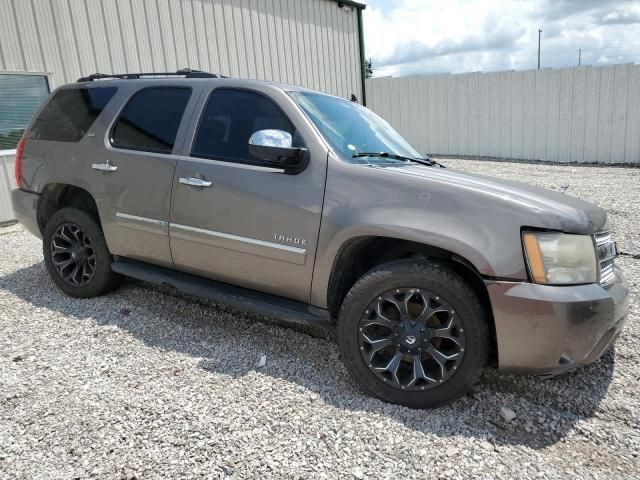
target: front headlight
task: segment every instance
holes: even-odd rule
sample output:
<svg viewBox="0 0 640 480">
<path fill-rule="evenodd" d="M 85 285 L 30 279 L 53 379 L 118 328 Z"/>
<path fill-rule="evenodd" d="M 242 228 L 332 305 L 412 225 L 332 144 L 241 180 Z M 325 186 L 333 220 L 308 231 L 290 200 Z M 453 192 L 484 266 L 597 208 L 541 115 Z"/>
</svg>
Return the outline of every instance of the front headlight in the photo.
<svg viewBox="0 0 640 480">
<path fill-rule="evenodd" d="M 587 235 L 578 235 L 550 232 L 523 232 L 523 244 L 526 257 L 532 278 L 535 283 L 554 285 L 579 284 L 593 283 L 597 282 L 597 265 L 595 249 L 592 237 Z"/>
</svg>

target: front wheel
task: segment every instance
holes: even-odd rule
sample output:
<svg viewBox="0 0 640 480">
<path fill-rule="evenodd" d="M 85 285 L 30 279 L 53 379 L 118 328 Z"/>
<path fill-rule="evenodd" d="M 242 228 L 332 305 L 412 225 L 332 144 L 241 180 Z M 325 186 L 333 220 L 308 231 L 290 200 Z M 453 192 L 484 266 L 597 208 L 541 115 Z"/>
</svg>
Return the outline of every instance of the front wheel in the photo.
<svg viewBox="0 0 640 480">
<path fill-rule="evenodd" d="M 359 387 L 364 391 L 385 401 L 415 408 L 431 408 L 447 403 L 468 391 L 478 379 L 487 359 L 488 337 L 486 314 L 476 294 L 460 276 L 442 264 L 413 260 L 398 260 L 378 266 L 360 279 L 352 288 L 343 302 L 338 322 L 338 341 L 343 361 Z"/>
<path fill-rule="evenodd" d="M 89 213 L 73 208 L 67 207 L 56 212 L 47 223 L 43 236 L 43 251 L 46 267 L 49 274 L 58 287 L 70 296 L 82 298 L 93 297 L 106 293 L 119 285 L 121 277 L 111 270 L 112 257 L 108 250 L 104 236 L 98 222 Z"/>
</svg>

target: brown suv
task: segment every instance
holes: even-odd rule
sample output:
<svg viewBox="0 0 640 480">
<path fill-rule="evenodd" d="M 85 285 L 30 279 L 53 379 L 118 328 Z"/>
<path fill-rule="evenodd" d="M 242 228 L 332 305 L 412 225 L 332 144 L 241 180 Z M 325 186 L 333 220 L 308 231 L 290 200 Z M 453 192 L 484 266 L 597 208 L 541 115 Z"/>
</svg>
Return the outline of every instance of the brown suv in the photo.
<svg viewBox="0 0 640 480">
<path fill-rule="evenodd" d="M 488 361 L 494 361 L 500 370 L 552 375 L 596 360 L 620 333 L 626 312 L 628 288 L 614 262 L 616 248 L 610 237 L 604 210 L 567 195 L 515 183 L 446 169 L 416 151 L 380 117 L 354 102 L 308 90 L 275 83 L 225 78 L 199 72 L 184 71 L 169 75 L 92 76 L 55 90 L 28 126 L 18 149 L 15 169 L 19 188 L 12 193 L 15 212 L 26 228 L 43 239 L 44 258 L 50 275 L 63 292 L 76 297 L 97 296 L 117 286 L 123 275 L 138 278 L 315 328 L 337 323 L 337 336 L 344 363 L 361 389 L 382 399 L 414 407 L 433 407 L 461 395 L 473 384 Z"/>
</svg>

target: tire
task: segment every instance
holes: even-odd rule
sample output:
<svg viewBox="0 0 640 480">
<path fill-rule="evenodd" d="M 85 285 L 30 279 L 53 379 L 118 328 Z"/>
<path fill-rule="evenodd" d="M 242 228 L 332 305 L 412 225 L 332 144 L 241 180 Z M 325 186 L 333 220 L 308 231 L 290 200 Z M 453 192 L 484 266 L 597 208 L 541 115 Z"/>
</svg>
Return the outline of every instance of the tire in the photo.
<svg viewBox="0 0 640 480">
<path fill-rule="evenodd" d="M 477 381 L 487 361 L 489 339 L 486 313 L 473 289 L 457 274 L 443 264 L 420 260 L 397 260 L 377 266 L 357 281 L 344 299 L 338 319 L 337 336 L 341 356 L 347 369 L 361 390 L 384 401 L 414 408 L 432 408 L 448 403 L 466 393 Z"/>
<path fill-rule="evenodd" d="M 107 247 L 102 230 L 96 218 L 90 214 L 75 208 L 63 208 L 53 214 L 46 225 L 43 236 L 43 251 L 45 263 L 48 273 L 57 286 L 69 296 L 80 298 L 87 298 L 99 296 L 112 290 L 121 284 L 121 277 L 111 270 L 112 257 Z"/>
</svg>

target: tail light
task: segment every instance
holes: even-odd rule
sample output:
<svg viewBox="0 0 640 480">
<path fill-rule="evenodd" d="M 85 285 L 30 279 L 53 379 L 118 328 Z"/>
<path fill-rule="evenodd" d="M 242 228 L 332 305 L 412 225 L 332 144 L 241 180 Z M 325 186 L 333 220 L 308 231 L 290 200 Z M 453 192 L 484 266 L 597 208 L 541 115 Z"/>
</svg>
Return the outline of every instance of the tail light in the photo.
<svg viewBox="0 0 640 480">
<path fill-rule="evenodd" d="M 18 188 L 22 188 L 23 184 L 22 177 L 22 159 L 25 141 L 25 137 L 21 137 L 18 144 L 16 148 L 15 161 L 15 176 L 16 184 Z"/>
</svg>

